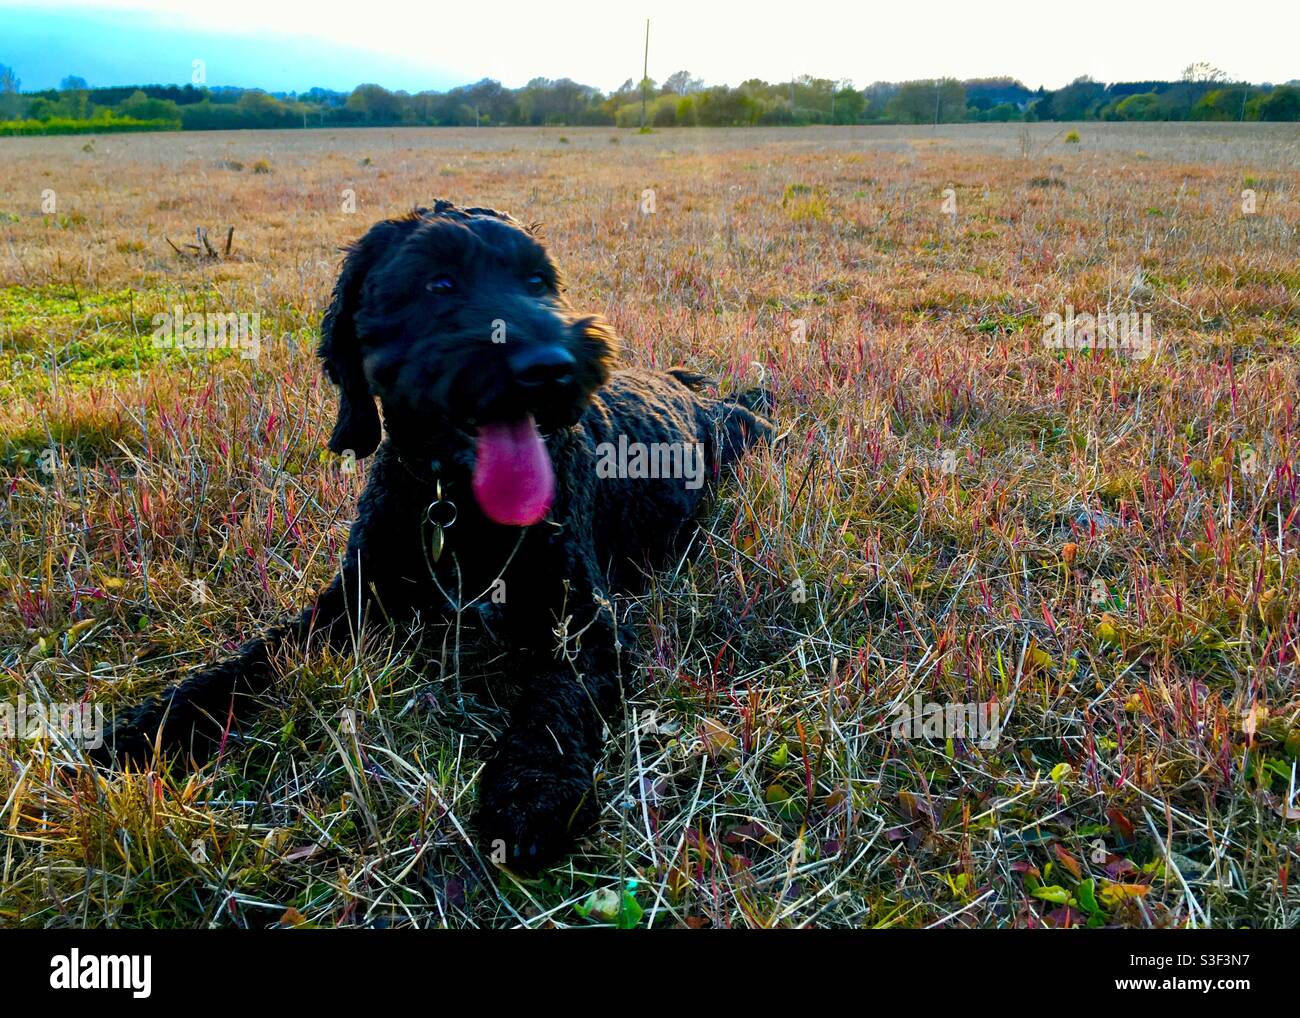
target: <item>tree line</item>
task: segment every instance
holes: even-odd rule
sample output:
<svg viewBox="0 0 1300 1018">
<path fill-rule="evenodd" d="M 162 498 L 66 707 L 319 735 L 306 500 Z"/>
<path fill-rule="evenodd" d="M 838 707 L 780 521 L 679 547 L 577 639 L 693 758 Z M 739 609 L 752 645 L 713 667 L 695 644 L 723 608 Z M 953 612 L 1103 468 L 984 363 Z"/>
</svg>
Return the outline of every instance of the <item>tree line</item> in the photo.
<svg viewBox="0 0 1300 1018">
<path fill-rule="evenodd" d="M 633 127 L 852 124 L 916 124 L 1061 120 L 1150 121 L 1300 121 L 1300 81 L 1277 85 L 1234 82 L 1208 64 L 1191 64 L 1177 81 L 1103 83 L 1084 76 L 1057 90 L 1031 89 L 1010 77 L 877 82 L 859 90 L 849 81 L 803 76 L 783 83 L 751 79 L 736 86 L 710 85 L 682 70 L 661 82 L 629 80 L 610 93 L 566 79 L 537 78 L 513 90 L 490 78 L 444 91 L 398 92 L 367 82 L 346 93 L 316 87 L 301 93 L 269 93 L 259 89 L 166 85 L 90 88 L 80 77 L 68 76 L 58 88 L 24 93 L 12 71 L 0 64 L 0 122 L 0 133 L 60 133 L 71 125 L 99 125 L 107 130 L 172 129 L 194 130 L 368 126 L 604 126 Z"/>
</svg>

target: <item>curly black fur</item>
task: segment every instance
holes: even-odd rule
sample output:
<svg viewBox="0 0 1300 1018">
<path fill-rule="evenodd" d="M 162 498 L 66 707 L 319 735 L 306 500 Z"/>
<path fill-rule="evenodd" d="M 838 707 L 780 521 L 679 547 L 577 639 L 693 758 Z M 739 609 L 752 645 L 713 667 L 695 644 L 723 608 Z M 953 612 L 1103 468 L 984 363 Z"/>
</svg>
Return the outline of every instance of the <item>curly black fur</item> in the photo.
<svg viewBox="0 0 1300 1018">
<path fill-rule="evenodd" d="M 749 446 L 771 435 L 766 394 L 754 390 L 732 400 L 703 395 L 706 379 L 683 371 L 615 370 L 616 338 L 601 318 L 573 313 L 563 295 L 558 272 L 536 233 L 500 212 L 439 201 L 402 218 L 380 221 L 350 247 L 322 324 L 319 355 L 341 398 L 330 449 L 374 458 L 339 574 L 310 609 L 120 717 L 101 758 L 147 760 L 158 746 L 205 757 L 225 738 L 236 712 L 243 716 L 273 681 L 276 648 L 306 643 L 313 635 L 345 647 L 359 626 L 410 618 L 449 617 L 457 595 L 468 601 L 501 578 L 508 593 L 493 633 L 508 645 L 524 691 L 513 708 L 510 727 L 480 777 L 478 828 L 484 843 L 505 842 L 508 865 L 533 870 L 562 855 L 596 812 L 592 773 L 622 691 L 619 649 L 629 643 L 609 608 L 610 593 L 634 592 L 688 531 L 710 487 L 682 477 L 607 477 L 596 470 L 603 443 L 699 443 L 705 478 L 713 480 Z M 533 415 L 544 436 L 556 478 L 555 498 L 547 520 L 524 529 L 492 523 L 469 490 L 478 424 Z M 433 563 L 428 512 L 438 487 L 458 511 L 440 558 Z M 567 617 L 570 640 L 561 648 L 555 632 Z"/>
</svg>

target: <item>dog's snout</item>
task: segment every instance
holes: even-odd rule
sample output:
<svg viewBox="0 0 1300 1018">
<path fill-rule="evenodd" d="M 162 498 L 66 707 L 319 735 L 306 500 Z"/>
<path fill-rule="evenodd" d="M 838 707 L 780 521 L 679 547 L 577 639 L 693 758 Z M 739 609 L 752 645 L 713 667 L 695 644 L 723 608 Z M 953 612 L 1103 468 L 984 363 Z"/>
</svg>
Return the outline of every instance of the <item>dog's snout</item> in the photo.
<svg viewBox="0 0 1300 1018">
<path fill-rule="evenodd" d="M 572 382 L 576 362 L 572 354 L 562 346 L 548 344 L 529 347 L 511 356 L 507 363 L 517 383 L 524 388 L 533 389 L 554 385 L 566 385 Z"/>
</svg>

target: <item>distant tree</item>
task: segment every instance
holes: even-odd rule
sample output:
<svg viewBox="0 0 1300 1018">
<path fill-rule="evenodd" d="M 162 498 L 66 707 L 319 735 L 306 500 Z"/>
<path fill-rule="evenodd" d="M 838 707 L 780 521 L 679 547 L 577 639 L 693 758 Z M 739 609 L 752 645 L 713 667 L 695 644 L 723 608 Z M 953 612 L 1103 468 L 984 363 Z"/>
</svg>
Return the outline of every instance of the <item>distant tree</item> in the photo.
<svg viewBox="0 0 1300 1018">
<path fill-rule="evenodd" d="M 314 86 L 301 96 L 303 100 L 331 108 L 343 106 L 348 98 L 348 93 L 339 92 Z"/>
<path fill-rule="evenodd" d="M 1188 65 L 1183 70 L 1180 77 L 1182 81 L 1195 83 L 1206 82 L 1214 83 L 1228 80 L 1226 73 L 1207 62 L 1199 61 Z"/>
<path fill-rule="evenodd" d="M 666 79 L 663 86 L 663 92 L 684 96 L 703 90 L 704 84 L 702 79 L 691 76 L 690 72 L 685 70 L 676 71 Z"/>
<path fill-rule="evenodd" d="M 1187 119 L 1193 115 L 1193 109 L 1204 96 L 1214 90 L 1212 83 L 1205 81 L 1192 82 L 1180 80 L 1156 91 L 1160 102 L 1160 110 L 1157 119 L 1179 121 Z"/>
<path fill-rule="evenodd" d="M 712 86 L 695 96 L 698 123 L 705 126 L 751 126 L 757 123 L 763 112 L 762 105 L 751 95 L 742 89 L 732 89 L 725 86 Z"/>
<path fill-rule="evenodd" d="M 1253 118 L 1267 121 L 1300 121 L 1300 87 L 1287 85 L 1275 87 L 1272 91 L 1251 102 L 1254 108 L 1247 114 Z"/>
<path fill-rule="evenodd" d="M 1115 103 L 1113 109 L 1113 117 L 1106 117 L 1110 119 L 1146 121 L 1159 119 L 1160 113 L 1160 106 L 1159 97 L 1154 93 L 1141 93 L 1127 96 Z"/>
<path fill-rule="evenodd" d="M 938 88 L 938 99 L 937 106 L 939 122 L 957 122 L 964 118 L 966 106 L 966 96 L 965 89 L 961 82 L 951 78 L 945 78 L 940 81 Z"/>
<path fill-rule="evenodd" d="M 298 95 L 232 87 L 153 85 L 88 88 L 81 76 L 65 76 L 59 88 L 23 94 L 14 71 L 0 65 L 0 119 L 88 119 L 106 108 L 142 120 L 180 121 L 185 130 L 380 124 L 473 125 L 637 125 L 643 121 L 653 125 L 776 125 L 893 122 L 920 124 L 1022 120 L 1300 120 L 1300 81 L 1278 86 L 1229 82 L 1222 71 L 1202 61 L 1185 67 L 1180 80 L 1102 84 L 1085 75 L 1054 91 L 1030 90 L 1010 76 L 959 80 L 944 78 L 895 83 L 878 81 L 859 91 L 850 81 L 804 75 L 776 83 L 753 77 L 735 86 L 706 86 L 686 70 L 676 71 L 661 83 L 629 79 L 609 95 L 569 79 L 536 78 L 513 90 L 490 78 L 442 91 L 426 91 L 413 95 L 368 82 L 345 94 L 316 87 Z"/>
<path fill-rule="evenodd" d="M 0 64 L 0 119 L 15 119 L 21 114 L 23 104 L 20 94 L 21 83 L 10 67 Z"/>
<path fill-rule="evenodd" d="M 55 102 L 43 96 L 39 96 L 32 99 L 28 104 L 25 115 L 27 119 L 42 121 L 47 121 L 58 115 L 58 107 Z"/>
<path fill-rule="evenodd" d="M 1033 93 L 1018 80 L 1008 76 L 1000 77 L 969 79 L 963 82 L 969 103 L 979 109 L 988 110 L 1000 104 L 1010 104 L 1017 109 L 1026 104 L 1032 99 Z"/>
<path fill-rule="evenodd" d="M 239 120 L 239 126 L 250 128 L 269 128 L 291 126 L 301 126 L 300 115 L 291 110 L 289 105 L 260 90 L 251 89 L 243 92 L 234 106 Z"/>
<path fill-rule="evenodd" d="M 178 108 L 174 102 L 150 97 L 142 90 L 137 90 L 118 105 L 116 110 L 122 115 L 141 120 L 179 120 Z"/>
<path fill-rule="evenodd" d="M 1249 96 L 1249 87 L 1236 87 L 1215 89 L 1202 96 L 1192 108 L 1189 114 L 1189 119 L 1225 121 L 1240 120 L 1245 119 Z"/>
<path fill-rule="evenodd" d="M 514 93 L 494 80 L 485 78 L 463 89 L 465 102 L 476 109 L 479 124 L 505 124 L 514 122 L 517 116 L 517 101 Z"/>
<path fill-rule="evenodd" d="M 587 109 L 599 100 L 600 94 L 596 89 L 567 79 L 553 80 L 539 77 L 529 81 L 518 93 L 518 106 L 520 122 L 535 125 L 551 124 L 555 125 L 576 124 L 581 122 Z"/>
<path fill-rule="evenodd" d="M 903 82 L 897 92 L 888 102 L 886 112 L 891 119 L 906 123 L 922 123 L 932 119 L 934 106 L 933 87 L 931 83 L 921 81 Z"/>
<path fill-rule="evenodd" d="M 1065 87 L 1051 94 L 1048 107 L 1044 108 L 1041 103 L 1035 108 L 1042 119 L 1068 120 L 1079 120 L 1091 118 L 1104 103 L 1106 96 L 1105 86 L 1086 75 L 1078 78 Z"/>
<path fill-rule="evenodd" d="M 972 106 L 974 114 L 970 119 L 986 122 L 1008 122 L 1020 118 L 1020 111 L 1014 103 L 1002 102 L 982 110 L 977 110 Z"/>
<path fill-rule="evenodd" d="M 866 100 L 863 93 L 844 82 L 844 86 L 834 93 L 834 100 L 833 104 L 834 114 L 833 119 L 835 123 L 844 124 L 858 123 L 862 119 L 866 106 Z"/>
<path fill-rule="evenodd" d="M 209 98 L 197 103 L 189 104 L 180 108 L 182 126 L 183 130 L 219 130 L 245 128 L 254 126 L 246 121 L 234 103 L 215 103 Z"/>
<path fill-rule="evenodd" d="M 897 94 L 887 103 L 886 112 L 891 118 L 906 123 L 934 123 L 959 121 L 964 118 L 966 109 L 965 90 L 961 82 L 954 79 L 940 79 L 905 82 L 901 84 Z"/>
<path fill-rule="evenodd" d="M 655 99 L 648 110 L 649 122 L 656 127 L 669 127 L 676 125 L 676 108 L 678 99 L 671 95 L 663 95 Z"/>
<path fill-rule="evenodd" d="M 59 100 L 60 114 L 77 120 L 90 118 L 94 113 L 88 90 L 76 90 L 62 93 Z"/>
<path fill-rule="evenodd" d="M 879 120 L 886 115 L 887 104 L 899 90 L 899 85 L 888 82 L 875 82 L 862 90 L 865 106 L 863 113 L 863 120 Z"/>
<path fill-rule="evenodd" d="M 402 101 L 398 95 L 376 84 L 367 83 L 357 86 L 349 96 L 345 104 L 345 108 L 363 122 L 374 124 L 391 124 L 400 122 L 402 114 Z"/>
</svg>

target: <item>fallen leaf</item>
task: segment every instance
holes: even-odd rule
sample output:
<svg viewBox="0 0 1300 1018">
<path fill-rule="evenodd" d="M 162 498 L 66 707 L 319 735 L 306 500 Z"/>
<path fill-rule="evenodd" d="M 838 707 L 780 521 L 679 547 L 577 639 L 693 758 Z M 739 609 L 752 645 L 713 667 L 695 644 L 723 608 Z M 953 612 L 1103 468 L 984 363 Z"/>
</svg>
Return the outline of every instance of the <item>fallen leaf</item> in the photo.
<svg viewBox="0 0 1300 1018">
<path fill-rule="evenodd" d="M 1059 843 L 1053 846 L 1056 857 L 1067 870 L 1078 880 L 1082 878 L 1082 870 L 1081 865 L 1077 859 L 1073 856 Z"/>
<path fill-rule="evenodd" d="M 1070 903 L 1072 899 L 1068 890 L 1058 885 L 1048 885 L 1034 888 L 1030 893 L 1035 897 L 1054 903 L 1064 905 Z"/>
<path fill-rule="evenodd" d="M 737 743 L 736 739 L 721 722 L 706 717 L 701 725 L 701 734 L 706 749 L 712 754 L 723 754 L 732 751 Z"/>
<path fill-rule="evenodd" d="M 1148 894 L 1151 889 L 1149 885 L 1126 883 L 1111 883 L 1107 882 L 1101 889 L 1100 893 L 1102 901 L 1108 906 L 1112 907 L 1125 899 L 1142 897 Z"/>
</svg>

